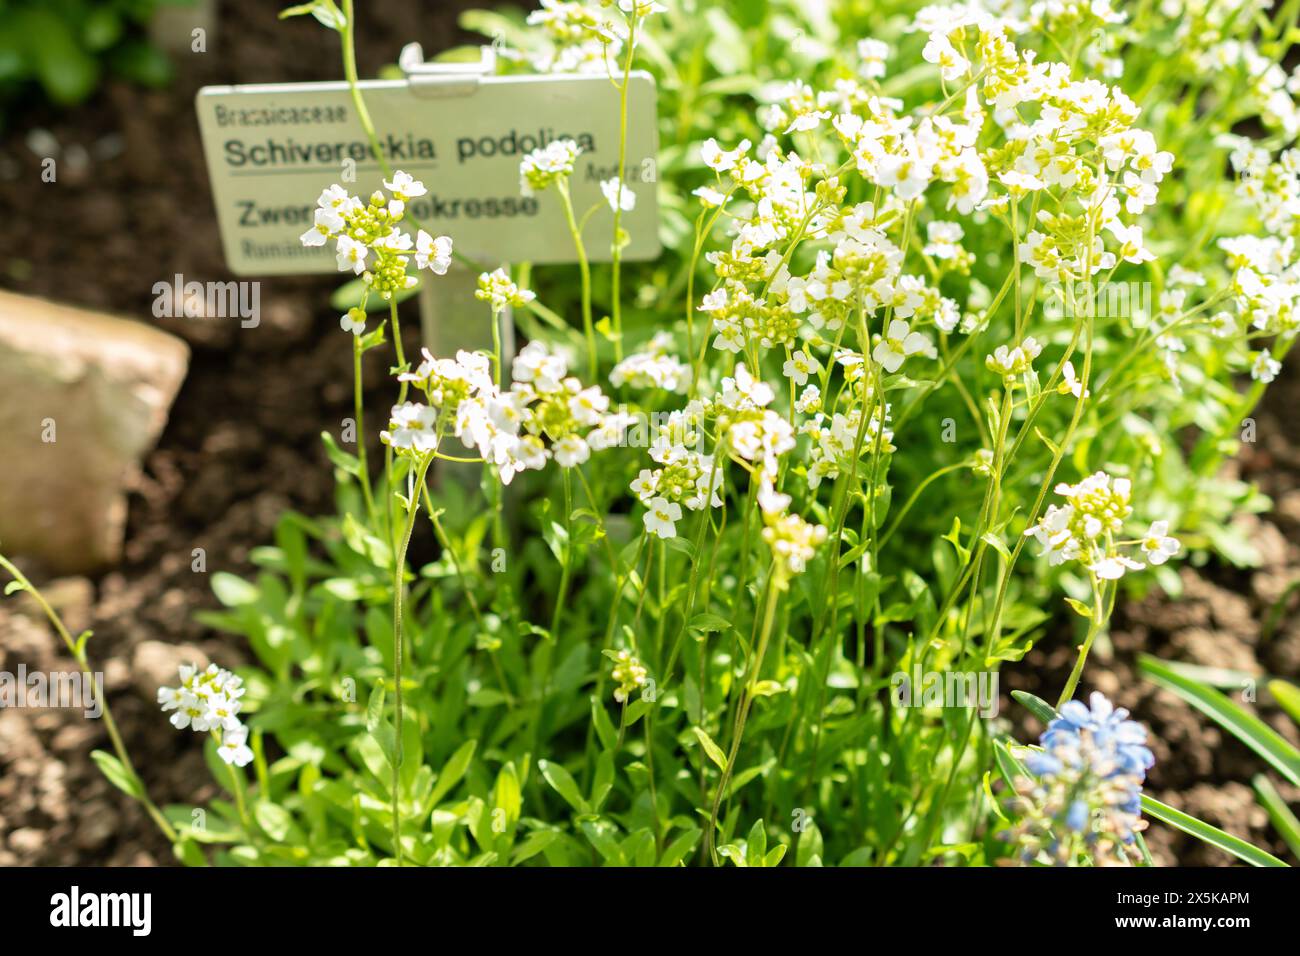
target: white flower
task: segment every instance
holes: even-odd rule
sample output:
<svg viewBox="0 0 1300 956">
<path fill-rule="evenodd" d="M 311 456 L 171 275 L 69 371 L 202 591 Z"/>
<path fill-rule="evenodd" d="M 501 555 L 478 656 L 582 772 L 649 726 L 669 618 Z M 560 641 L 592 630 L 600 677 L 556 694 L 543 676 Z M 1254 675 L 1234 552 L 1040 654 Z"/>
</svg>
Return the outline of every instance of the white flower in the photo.
<svg viewBox="0 0 1300 956">
<path fill-rule="evenodd" d="M 436 430 L 438 410 L 421 403 L 407 402 L 391 408 L 389 429 L 381 432 L 381 439 L 396 449 L 409 449 L 421 454 L 427 453 L 436 449 L 438 445 L 438 434 Z"/>
<path fill-rule="evenodd" d="M 879 79 L 884 77 L 886 73 L 886 60 L 890 51 L 887 44 L 881 41 L 872 39 L 863 39 L 858 41 L 857 50 L 861 63 L 859 70 L 860 74 L 866 79 Z"/>
<path fill-rule="evenodd" d="M 655 497 L 647 503 L 647 511 L 643 519 L 646 531 L 651 534 L 663 539 L 676 537 L 675 522 L 682 518 L 682 509 L 677 503 L 668 501 L 665 497 Z"/>
<path fill-rule="evenodd" d="M 1152 522 L 1142 541 L 1142 548 L 1145 558 L 1153 565 L 1160 565 L 1164 563 L 1171 557 L 1177 554 L 1181 546 L 1177 539 L 1168 535 L 1168 521 L 1161 520 Z"/>
<path fill-rule="evenodd" d="M 792 500 L 789 495 L 776 491 L 772 477 L 767 472 L 763 472 L 760 477 L 760 483 L 757 500 L 762 511 L 767 514 L 780 514 L 785 512 Z"/>
<path fill-rule="evenodd" d="M 822 366 L 816 358 L 808 355 L 802 350 L 796 350 L 783 366 L 783 375 L 792 380 L 799 387 L 806 385 L 810 374 L 819 374 L 822 370 Z"/>
<path fill-rule="evenodd" d="M 911 153 L 905 155 L 889 154 L 883 157 L 878 164 L 877 183 L 885 187 L 893 187 L 898 198 L 905 200 L 914 199 L 925 191 L 933 171 L 930 165 Z"/>
<path fill-rule="evenodd" d="M 657 475 L 649 469 L 641 469 L 637 477 L 630 484 L 630 489 L 642 503 L 647 503 L 654 498 L 657 487 Z"/>
<path fill-rule="evenodd" d="M 576 435 L 567 435 L 554 442 L 552 449 L 556 463 L 563 468 L 569 468 L 579 465 L 590 458 L 590 449 L 587 443 L 580 437 Z"/>
<path fill-rule="evenodd" d="M 158 702 L 164 712 L 174 711 L 168 721 L 178 729 L 190 729 L 201 732 L 223 729 L 230 731 L 241 726 L 238 716 L 244 691 L 241 678 L 211 663 L 202 673 L 190 665 L 180 665 L 179 672 L 181 680 L 179 687 L 160 687 L 157 694 Z"/>
<path fill-rule="evenodd" d="M 1281 363 L 1272 357 L 1268 351 L 1262 350 L 1254 353 L 1250 372 L 1253 379 L 1265 383 L 1270 383 L 1274 380 L 1281 369 Z"/>
<path fill-rule="evenodd" d="M 318 209 L 344 211 L 355 207 L 359 202 L 349 195 L 346 189 L 338 184 L 333 184 L 322 191 L 317 201 Z"/>
<path fill-rule="evenodd" d="M 1008 190 L 1012 195 L 1018 197 L 1023 195 L 1027 192 L 1046 189 L 1047 183 L 1035 176 L 1014 170 L 1009 170 L 999 174 L 998 179 Z"/>
<path fill-rule="evenodd" d="M 433 237 L 421 228 L 417 233 L 415 261 L 418 268 L 430 268 L 435 274 L 442 275 L 446 273 L 452 261 L 452 240 L 446 236 Z"/>
<path fill-rule="evenodd" d="M 829 111 L 810 111 L 796 116 L 785 131 L 786 135 L 793 132 L 806 132 L 816 129 L 824 119 L 828 119 L 831 115 Z"/>
<path fill-rule="evenodd" d="M 600 187 L 610 206 L 612 211 L 630 211 L 634 209 L 636 200 L 635 193 L 615 176 L 600 183 Z"/>
<path fill-rule="evenodd" d="M 1005 377 L 1013 377 L 1032 370 L 1032 361 L 1041 354 L 1042 348 L 1033 337 L 1026 337 L 1021 344 L 1013 348 L 1009 348 L 1005 345 L 998 346 L 992 354 L 986 357 L 986 367 Z M 1073 376 L 1072 366 L 1069 374 Z"/>
<path fill-rule="evenodd" d="M 207 718 L 207 703 L 188 691 L 181 691 L 179 695 L 179 703 L 177 708 L 170 718 L 170 723 L 177 729 L 191 728 L 196 731 L 205 732 L 211 728 Z"/>
<path fill-rule="evenodd" d="M 902 365 L 907 356 L 923 351 L 929 346 L 929 340 L 922 333 L 910 331 L 909 323 L 900 319 L 896 319 L 891 322 L 885 335 L 873 350 L 872 357 L 891 374 L 895 373 Z"/>
<path fill-rule="evenodd" d="M 361 274 L 365 269 L 366 258 L 369 252 L 368 247 L 346 235 L 340 235 L 337 239 L 336 251 L 337 265 L 339 271 L 346 271 L 350 269 L 356 274 Z"/>
<path fill-rule="evenodd" d="M 715 138 L 710 138 L 701 145 L 701 157 L 706 166 L 718 172 L 726 172 L 732 170 L 736 165 L 739 159 L 748 152 L 752 144 L 748 139 L 743 140 L 735 149 L 728 151 L 721 150 Z"/>
<path fill-rule="evenodd" d="M 512 280 L 504 268 L 498 268 L 492 272 L 479 275 L 475 298 L 489 303 L 494 312 L 499 312 L 510 306 L 524 306 L 535 299 L 535 294 L 530 290 L 522 289 Z"/>
<path fill-rule="evenodd" d="M 700 186 L 691 193 L 699 198 L 702 205 L 706 208 L 716 208 L 722 206 L 726 199 L 726 195 L 713 187 L 707 186 Z"/>
<path fill-rule="evenodd" d="M 1116 580 L 1122 577 L 1127 570 L 1141 570 L 1146 566 L 1140 562 L 1123 555 L 1115 555 L 1101 559 L 1088 566 L 1090 570 L 1103 580 Z"/>
<path fill-rule="evenodd" d="M 1067 361 L 1062 369 L 1063 382 L 1060 388 L 1063 394 L 1068 393 L 1073 395 L 1077 398 L 1087 398 L 1091 392 L 1085 392 L 1081 381 L 1077 379 L 1075 369 L 1071 361 Z"/>
<path fill-rule="evenodd" d="M 184 699 L 184 694 L 181 688 L 164 687 L 160 687 L 157 692 L 157 701 L 164 712 L 179 708 Z"/>
<path fill-rule="evenodd" d="M 806 387 L 800 394 L 795 404 L 796 411 L 802 414 L 814 414 L 822 408 L 822 399 L 819 387 L 814 384 Z"/>
<path fill-rule="evenodd" d="M 403 202 L 426 194 L 427 190 L 422 183 L 403 171 L 397 170 L 394 174 L 392 182 L 384 181 L 383 184 L 398 200 Z"/>
<path fill-rule="evenodd" d="M 960 242 L 964 235 L 964 231 L 959 223 L 937 220 L 930 222 L 927 226 L 928 244 L 922 249 L 925 254 L 937 259 L 944 260 L 956 258 L 962 253 Z"/>
<path fill-rule="evenodd" d="M 365 315 L 362 311 L 359 315 L 354 314 L 353 309 L 348 312 L 343 314 L 340 319 L 340 325 L 343 331 L 350 332 L 354 335 L 359 336 L 363 334 L 365 330 Z"/>
<path fill-rule="evenodd" d="M 512 363 L 512 377 L 515 382 L 530 384 L 540 393 L 553 393 L 559 391 L 567 374 L 568 368 L 563 356 L 551 352 L 543 341 L 534 339 L 527 344 L 515 357 Z"/>
<path fill-rule="evenodd" d="M 230 731 L 240 726 L 238 715 L 242 705 L 240 699 L 223 692 L 215 692 L 207 700 L 207 711 L 205 718 L 210 729 L 219 729 Z"/>
<path fill-rule="evenodd" d="M 326 208 L 322 207 L 315 210 L 313 227 L 302 234 L 300 240 L 304 246 L 315 247 L 324 245 L 328 238 L 342 229 L 345 224 L 341 215 L 332 208 Z"/>
<path fill-rule="evenodd" d="M 936 32 L 931 35 L 922 53 L 923 58 L 928 62 L 938 65 L 944 80 L 951 82 L 961 78 L 970 67 L 970 62 L 954 48 L 946 35 Z"/>
<path fill-rule="evenodd" d="M 239 767 L 247 765 L 253 758 L 253 753 L 246 743 L 248 732 L 247 728 L 241 725 L 224 731 L 218 751 L 219 755 L 224 762 Z"/>
</svg>

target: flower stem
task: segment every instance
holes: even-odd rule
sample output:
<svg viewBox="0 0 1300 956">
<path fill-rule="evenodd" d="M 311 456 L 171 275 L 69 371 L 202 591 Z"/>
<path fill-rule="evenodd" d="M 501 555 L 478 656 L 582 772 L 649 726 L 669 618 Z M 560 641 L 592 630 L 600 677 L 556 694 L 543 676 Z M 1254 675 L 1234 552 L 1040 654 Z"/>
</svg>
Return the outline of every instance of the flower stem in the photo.
<svg viewBox="0 0 1300 956">
<path fill-rule="evenodd" d="M 393 601 L 395 717 L 394 727 L 395 735 L 392 768 L 392 822 L 394 853 L 398 867 L 402 865 L 401 825 L 400 814 L 400 777 L 403 749 L 403 601 L 406 556 L 420 504 L 417 490 L 423 488 L 428 469 L 435 456 L 431 453 L 422 458 L 408 504 L 406 524 L 394 565 L 394 596 Z"/>
</svg>

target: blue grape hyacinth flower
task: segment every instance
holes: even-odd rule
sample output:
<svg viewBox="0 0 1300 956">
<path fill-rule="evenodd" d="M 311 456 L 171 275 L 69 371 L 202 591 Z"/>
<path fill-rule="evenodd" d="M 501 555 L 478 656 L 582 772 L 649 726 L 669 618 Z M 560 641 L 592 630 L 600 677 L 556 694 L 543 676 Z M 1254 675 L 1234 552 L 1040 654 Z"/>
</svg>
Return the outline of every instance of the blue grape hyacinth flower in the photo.
<svg viewBox="0 0 1300 956">
<path fill-rule="evenodd" d="M 1040 738 L 1040 748 L 1027 756 L 1023 763 L 1034 778 L 1017 780 L 1011 807 L 1021 818 L 1006 836 L 1017 845 L 1022 863 L 1048 862 L 1057 865 L 1124 865 L 1136 860 L 1136 834 L 1146 827 L 1140 816 L 1142 784 L 1155 759 L 1147 744 L 1147 731 L 1141 724 L 1128 719 L 1128 710 L 1114 707 L 1101 693 L 1093 693 L 1088 706 L 1076 700 L 1063 705 Z"/>
</svg>

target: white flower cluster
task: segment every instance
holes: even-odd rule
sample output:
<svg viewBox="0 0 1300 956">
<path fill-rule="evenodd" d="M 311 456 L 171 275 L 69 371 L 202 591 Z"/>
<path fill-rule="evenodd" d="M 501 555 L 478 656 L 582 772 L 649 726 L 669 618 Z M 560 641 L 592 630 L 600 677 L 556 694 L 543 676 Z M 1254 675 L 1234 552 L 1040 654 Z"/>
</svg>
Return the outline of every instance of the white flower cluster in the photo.
<svg viewBox="0 0 1300 956">
<path fill-rule="evenodd" d="M 611 9 L 614 5 L 606 1 L 592 6 L 571 0 L 540 0 L 539 9 L 528 14 L 527 25 L 540 27 L 546 42 L 542 49 L 525 52 L 507 50 L 506 55 L 526 60 L 535 71 L 543 73 L 611 73 L 629 37 L 632 22 L 666 10 L 657 0 L 619 0 L 616 13 Z"/>
<path fill-rule="evenodd" d="M 176 687 L 159 687 L 156 698 L 164 712 L 173 711 L 169 721 L 175 728 L 214 733 L 218 739 L 218 753 L 223 761 L 243 768 L 254 756 L 247 744 L 248 729 L 239 718 L 245 689 L 240 678 L 229 671 L 212 664 L 203 671 L 187 664 L 179 667 L 180 686 Z"/>
<path fill-rule="evenodd" d="M 561 179 L 566 179 L 572 174 L 576 160 L 581 151 L 575 140 L 566 138 L 554 141 L 525 155 L 520 165 L 521 194 L 526 197 L 545 190 Z"/>
<path fill-rule="evenodd" d="M 647 686 L 649 677 L 647 668 L 627 650 L 620 650 L 616 652 L 610 651 L 605 652 L 613 661 L 612 678 L 616 685 L 613 695 L 617 702 L 626 703 L 631 699 L 631 695 Z"/>
<path fill-rule="evenodd" d="M 636 389 L 659 389 L 669 392 L 684 392 L 691 381 L 691 368 L 670 352 L 674 346 L 674 339 L 670 333 L 661 331 L 656 333 L 642 350 L 628 355 L 611 370 L 610 383 L 619 388 L 626 386 Z"/>
<path fill-rule="evenodd" d="M 448 236 L 434 237 L 421 229 L 414 240 L 399 228 L 409 201 L 427 193 L 425 186 L 404 172 L 396 171 L 392 181 L 383 182 L 391 197 L 378 190 L 364 203 L 337 184 L 328 187 L 318 197 L 313 226 L 299 238 L 304 246 L 317 247 L 334 240 L 338 270 L 362 276 L 367 289 L 375 291 L 387 302 L 396 293 L 416 287 L 418 279 L 406 271 L 412 256 L 418 269 L 428 269 L 437 274 L 445 274 L 451 263 L 452 244 Z M 343 329 L 359 334 L 364 327 L 364 313 L 359 317 L 351 312 L 342 319 Z"/>
<path fill-rule="evenodd" d="M 1100 580 L 1116 580 L 1130 570 L 1140 570 L 1147 566 L 1124 551 L 1138 547 L 1143 558 L 1152 565 L 1161 565 L 1180 550 L 1180 542 L 1168 534 L 1168 521 L 1154 521 L 1144 536 L 1135 540 L 1119 539 L 1125 523 L 1132 510 L 1130 505 L 1131 485 L 1129 479 L 1112 477 L 1099 471 L 1073 485 L 1061 482 L 1054 491 L 1067 500 L 1064 505 L 1051 505 L 1036 524 L 1027 529 L 1025 534 L 1035 537 L 1052 567 L 1071 561 L 1079 561 Z"/>
<path fill-rule="evenodd" d="M 496 468 L 501 481 L 507 485 L 523 470 L 541 470 L 550 459 L 567 469 L 587 461 L 592 451 L 619 445 L 633 418 L 621 413 L 608 413 L 609 401 L 597 386 L 585 387 L 568 373 L 567 360 L 538 341 L 531 342 L 514 358 L 512 370 L 513 382 L 509 390 L 498 389 L 492 377 L 490 360 L 482 354 L 459 351 L 455 359 L 438 359 L 423 349 L 423 361 L 415 370 L 398 376 L 424 394 L 426 402 L 408 402 L 392 408 L 390 423 L 380 438 L 397 450 L 419 457 L 436 451 L 445 435 L 452 434 Z"/>
<path fill-rule="evenodd" d="M 1237 193 L 1253 207 L 1262 222 L 1264 235 L 1248 234 L 1218 240 L 1232 274 L 1231 294 L 1236 315 L 1225 311 L 1214 315 L 1212 331 L 1221 337 L 1240 342 L 1258 336 L 1294 335 L 1300 327 L 1300 261 L 1295 244 L 1300 235 L 1300 149 L 1286 149 L 1274 160 L 1269 152 L 1244 139 L 1233 137 L 1231 162 L 1239 177 Z M 1270 383 L 1281 370 L 1281 364 L 1268 349 L 1248 351 L 1246 362 L 1253 379 Z"/>
<path fill-rule="evenodd" d="M 684 409 L 670 413 L 666 421 L 660 424 L 652 440 L 650 456 L 659 467 L 641 470 L 629 487 L 646 509 L 643 520 L 646 533 L 661 538 L 676 537 L 676 524 L 683 516 L 682 506 L 694 511 L 723 505 L 722 493 L 723 466 L 711 456 L 697 452 L 707 410 L 703 403 L 693 401 Z"/>
<path fill-rule="evenodd" d="M 812 440 L 807 467 L 808 486 L 815 491 L 825 479 L 836 480 L 843 471 L 851 470 L 854 459 L 879 452 L 886 454 L 894 452 L 893 433 L 888 426 L 890 406 L 871 403 L 872 410 L 864 426 L 862 405 L 854 405 L 846 412 L 835 412 L 828 416 L 818 411 L 800 427 L 801 433 L 810 436 Z"/>
<path fill-rule="evenodd" d="M 511 306 L 520 307 L 532 302 L 536 296 L 531 290 L 521 289 L 510 277 L 505 268 L 498 268 L 492 272 L 480 274 L 475 296 L 478 300 L 488 302 L 494 313 L 498 313 Z"/>
</svg>

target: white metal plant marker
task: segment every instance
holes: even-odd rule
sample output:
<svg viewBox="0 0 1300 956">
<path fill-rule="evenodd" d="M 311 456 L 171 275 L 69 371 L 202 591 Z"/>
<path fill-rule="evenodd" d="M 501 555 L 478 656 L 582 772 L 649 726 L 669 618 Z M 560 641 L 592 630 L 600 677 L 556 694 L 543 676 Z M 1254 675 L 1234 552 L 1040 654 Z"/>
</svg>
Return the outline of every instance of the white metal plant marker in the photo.
<svg viewBox="0 0 1300 956">
<path fill-rule="evenodd" d="M 451 235 L 458 255 L 491 268 L 503 262 L 563 263 L 577 260 L 560 199 L 552 193 L 526 197 L 520 193 L 519 162 L 525 154 L 556 139 L 573 138 L 584 149 L 570 181 L 574 207 L 580 212 L 605 202 L 599 183 L 618 174 L 619 93 L 605 75 L 496 76 L 491 47 L 478 64 L 426 64 L 416 43 L 402 50 L 403 79 L 359 82 L 388 167 L 405 170 L 425 183 L 429 193 L 408 203 L 408 216 L 431 233 Z M 196 107 L 227 264 L 238 276 L 336 273 L 334 255 L 328 247 L 304 248 L 298 236 L 312 225 L 315 199 L 324 188 L 339 181 L 362 197 L 380 186 L 384 171 L 357 116 L 347 82 L 204 87 L 196 96 Z M 636 207 L 622 216 L 630 240 L 622 255 L 628 261 L 654 258 L 659 251 L 655 184 L 643 172 L 653 170 L 657 149 L 656 88 L 648 73 L 632 73 L 629 84 L 625 187 L 636 194 Z M 612 213 L 605 209 L 588 217 L 583 235 L 592 262 L 611 259 Z"/>
<path fill-rule="evenodd" d="M 435 356 L 491 347 L 491 327 L 484 304 L 474 298 L 477 270 L 460 264 L 467 260 L 488 271 L 506 262 L 565 263 L 578 260 L 560 199 L 553 191 L 535 196 L 521 195 L 519 165 L 526 153 L 559 139 L 573 138 L 583 150 L 569 182 L 577 215 L 593 209 L 581 233 L 590 262 L 612 259 L 612 213 L 599 185 L 619 173 L 620 111 L 619 92 L 604 74 L 497 76 L 495 49 L 482 46 L 479 63 L 428 63 L 418 42 L 403 47 L 398 61 L 405 79 L 362 81 L 358 84 L 379 139 L 383 162 L 375 155 L 346 82 L 332 82 L 204 87 L 196 96 L 196 107 L 226 262 L 240 276 L 338 273 L 332 248 L 302 246 L 299 236 L 313 224 L 316 196 L 336 182 L 363 197 L 380 187 L 386 168 L 404 170 L 425 183 L 428 193 L 408 202 L 408 219 L 434 235 L 451 235 L 459 262 L 443 277 L 422 276 L 419 296 L 423 341 Z M 624 188 L 636 193 L 635 208 L 622 214 L 622 226 L 630 239 L 621 254 L 625 261 L 653 259 L 659 252 L 655 165 L 658 145 L 655 83 L 648 73 L 633 72 L 628 85 Z M 502 316 L 502 361 L 513 356 L 513 320 L 508 310 Z"/>
</svg>

